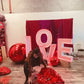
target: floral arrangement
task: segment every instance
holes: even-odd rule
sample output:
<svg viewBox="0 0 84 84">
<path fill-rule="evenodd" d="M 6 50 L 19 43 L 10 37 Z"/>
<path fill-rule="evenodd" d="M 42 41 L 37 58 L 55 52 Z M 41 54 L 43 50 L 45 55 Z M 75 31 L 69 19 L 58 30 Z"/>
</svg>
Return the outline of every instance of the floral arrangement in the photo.
<svg viewBox="0 0 84 84">
<path fill-rule="evenodd" d="M 64 82 L 61 77 L 56 71 L 51 68 L 42 68 L 40 72 L 37 76 L 37 78 L 38 84 L 64 84 Z"/>
</svg>

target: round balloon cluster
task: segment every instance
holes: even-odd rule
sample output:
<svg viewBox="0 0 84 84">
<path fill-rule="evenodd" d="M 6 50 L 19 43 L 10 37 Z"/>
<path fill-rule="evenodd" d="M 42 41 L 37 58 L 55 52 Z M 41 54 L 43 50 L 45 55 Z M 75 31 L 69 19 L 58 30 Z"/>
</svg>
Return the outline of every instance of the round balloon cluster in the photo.
<svg viewBox="0 0 84 84">
<path fill-rule="evenodd" d="M 26 51 L 25 44 L 21 43 L 16 43 L 18 44 L 14 44 L 9 50 L 9 56 L 11 60 L 17 63 L 19 63 L 23 62 L 26 57 Z"/>
<path fill-rule="evenodd" d="M 40 72 L 37 77 L 37 80 L 39 84 L 64 84 L 64 82 L 59 74 L 51 68 L 42 68 Z"/>
</svg>

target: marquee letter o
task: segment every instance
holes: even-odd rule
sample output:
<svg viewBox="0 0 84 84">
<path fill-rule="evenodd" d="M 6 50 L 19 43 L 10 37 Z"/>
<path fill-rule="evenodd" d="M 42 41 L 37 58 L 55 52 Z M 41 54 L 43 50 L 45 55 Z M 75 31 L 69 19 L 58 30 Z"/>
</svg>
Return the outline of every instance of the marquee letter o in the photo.
<svg viewBox="0 0 84 84">
<path fill-rule="evenodd" d="M 52 36 L 51 32 L 47 29 L 42 29 L 38 31 L 36 35 L 36 42 L 38 46 L 45 47 L 45 48 L 50 46 L 52 42 Z M 46 34 L 47 36 L 47 40 L 44 44 L 41 40 L 41 36 L 42 34 Z"/>
</svg>

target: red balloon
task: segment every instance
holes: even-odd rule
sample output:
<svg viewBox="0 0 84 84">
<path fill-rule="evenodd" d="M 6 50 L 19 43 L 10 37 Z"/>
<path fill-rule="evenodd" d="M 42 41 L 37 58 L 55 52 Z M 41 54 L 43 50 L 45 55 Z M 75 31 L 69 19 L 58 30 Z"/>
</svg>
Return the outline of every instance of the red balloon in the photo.
<svg viewBox="0 0 84 84">
<path fill-rule="evenodd" d="M 2 66 L 4 67 L 0 67 L 0 76 L 3 75 L 9 74 L 11 71 L 8 67 Z"/>
<path fill-rule="evenodd" d="M 52 57 L 50 60 L 51 65 L 53 66 L 57 66 L 59 62 L 59 61 L 57 57 Z"/>
<path fill-rule="evenodd" d="M 11 60 L 17 63 L 19 63 L 23 62 L 26 57 L 26 51 L 25 44 L 21 43 L 16 43 L 18 44 L 14 44 L 9 50 L 9 56 Z"/>
<path fill-rule="evenodd" d="M 53 56 L 50 60 L 51 65 L 53 66 L 57 66 L 59 62 L 59 60 L 57 56 L 57 52 L 55 52 Z"/>
<path fill-rule="evenodd" d="M 2 63 L 2 56 L 0 56 L 0 63 Z"/>
</svg>

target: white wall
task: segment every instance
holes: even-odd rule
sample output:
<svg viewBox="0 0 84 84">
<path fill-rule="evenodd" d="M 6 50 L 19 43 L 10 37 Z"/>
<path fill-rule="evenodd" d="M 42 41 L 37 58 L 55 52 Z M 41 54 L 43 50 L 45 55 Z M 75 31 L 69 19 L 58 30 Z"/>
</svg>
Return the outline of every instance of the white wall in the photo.
<svg viewBox="0 0 84 84">
<path fill-rule="evenodd" d="M 26 29 L 26 20 L 42 20 L 46 19 L 44 20 L 49 19 L 62 19 L 73 18 L 73 38 L 74 36 L 73 42 L 74 44 L 78 44 L 82 45 L 83 49 L 84 47 L 84 43 L 83 45 L 84 41 L 84 36 L 83 38 L 84 34 L 84 11 L 68 11 L 64 12 L 43 12 L 39 13 L 41 12 L 37 13 L 25 13 L 19 14 L 21 13 L 17 14 L 5 14 L 6 20 L 6 29 L 7 43 L 8 51 L 9 49 L 13 44 L 18 43 L 25 43 Z"/>
<path fill-rule="evenodd" d="M 59 11 L 67 11 L 80 10 L 84 10 L 84 0 L 44 0 L 46 1 L 42 0 L 10 0 L 11 1 L 11 5 L 12 13 L 21 13 L 26 12 L 24 13 L 29 12 L 51 12 L 54 11 L 52 12 Z M 3 10 L 2 12 L 1 3 L 0 4 L 0 12 L 4 14 L 5 13 L 9 13 L 9 0 L 1 0 L 3 1 L 4 12 Z"/>
</svg>

